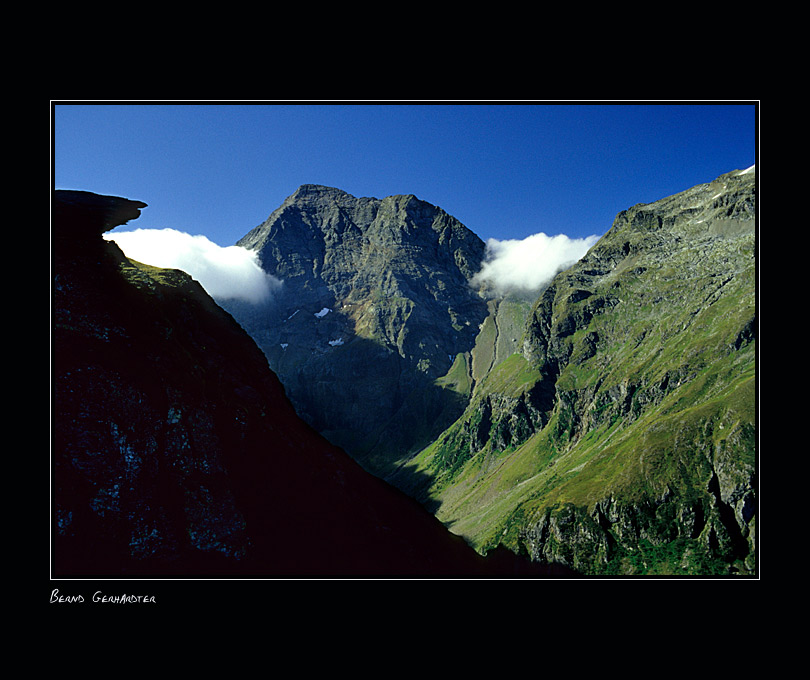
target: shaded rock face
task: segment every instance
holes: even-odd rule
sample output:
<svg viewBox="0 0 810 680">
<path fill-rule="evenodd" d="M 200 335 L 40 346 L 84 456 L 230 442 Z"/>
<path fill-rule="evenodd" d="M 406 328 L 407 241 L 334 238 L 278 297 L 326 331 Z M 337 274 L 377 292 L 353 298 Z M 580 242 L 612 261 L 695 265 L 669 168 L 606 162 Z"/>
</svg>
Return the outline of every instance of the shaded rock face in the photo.
<svg viewBox="0 0 810 680">
<path fill-rule="evenodd" d="M 304 184 L 263 223 L 239 241 L 238 245 L 258 251 L 263 270 L 283 280 L 282 289 L 265 308 L 223 302 L 260 345 L 301 416 L 329 439 L 345 448 L 366 467 L 384 475 L 393 462 L 422 447 L 462 412 L 465 395 L 435 383 L 450 370 L 458 354 L 470 351 L 488 311 L 486 303 L 468 283 L 479 269 L 486 249 L 482 241 L 446 212 L 411 195 L 380 199 L 354 197 L 334 188 Z"/>
<path fill-rule="evenodd" d="M 156 268 L 128 260 L 113 242 L 105 241 L 100 234 L 138 216 L 145 203 L 82 192 L 55 192 L 52 231 L 53 295 L 52 548 L 54 576 L 165 575 L 343 576 L 536 574 L 534 567 L 505 551 L 492 560 L 481 558 L 421 507 L 367 472 L 299 419 L 262 352 L 244 330 L 184 272 Z"/>
</svg>

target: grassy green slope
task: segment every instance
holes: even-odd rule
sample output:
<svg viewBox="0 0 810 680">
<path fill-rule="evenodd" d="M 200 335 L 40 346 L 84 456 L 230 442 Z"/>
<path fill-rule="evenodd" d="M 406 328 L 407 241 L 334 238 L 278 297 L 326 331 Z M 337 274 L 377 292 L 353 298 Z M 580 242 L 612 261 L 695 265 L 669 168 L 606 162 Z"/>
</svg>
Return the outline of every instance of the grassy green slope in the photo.
<svg viewBox="0 0 810 680">
<path fill-rule="evenodd" d="M 502 543 L 539 560 L 563 561 L 587 573 L 751 573 L 755 532 L 752 517 L 755 458 L 755 240 L 752 215 L 744 209 L 753 199 L 753 178 L 732 174 L 674 197 L 626 211 L 585 259 L 558 277 L 536 306 L 524 338 L 526 351 L 499 364 L 477 387 L 466 414 L 409 465 L 433 481 L 421 500 L 438 505 L 437 516 L 482 552 Z"/>
</svg>

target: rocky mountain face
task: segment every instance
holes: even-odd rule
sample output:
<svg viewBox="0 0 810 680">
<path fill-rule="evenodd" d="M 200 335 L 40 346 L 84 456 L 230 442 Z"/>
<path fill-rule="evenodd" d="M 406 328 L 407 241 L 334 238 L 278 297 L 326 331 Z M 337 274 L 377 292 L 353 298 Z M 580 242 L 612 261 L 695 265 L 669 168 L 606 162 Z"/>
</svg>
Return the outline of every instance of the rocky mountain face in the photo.
<svg viewBox="0 0 810 680">
<path fill-rule="evenodd" d="M 756 296 L 755 170 L 733 172 L 654 203 L 637 205 L 619 214 L 609 232 L 578 263 L 558 275 L 533 304 L 522 334 L 519 351 L 495 366 L 476 386 L 464 414 L 392 480 L 435 510 L 438 517 L 482 552 L 502 544 L 541 563 L 563 563 L 585 574 L 753 574 L 756 567 Z"/>
<path fill-rule="evenodd" d="M 471 353 L 480 329 L 491 310 L 468 282 L 480 268 L 486 248 L 480 239 L 446 212 L 411 195 L 383 198 L 356 198 L 338 189 L 305 184 L 237 244 L 257 251 L 264 271 L 284 281 L 271 303 L 263 307 L 222 301 L 262 348 L 302 418 L 381 477 L 428 443 L 462 413 L 468 398 L 472 372 Z"/>
<path fill-rule="evenodd" d="M 168 575 L 338 576 L 343 575 L 500 575 L 549 573 L 505 551 L 485 560 L 414 501 L 367 472 L 298 417 L 266 359 L 251 337 L 184 272 L 157 268 L 130 260 L 101 234 L 138 216 L 145 203 L 87 193 L 58 191 L 53 198 L 52 244 L 53 304 L 52 488 L 53 576 Z M 461 348 L 468 330 L 464 321 L 478 313 L 475 302 L 456 296 L 454 279 L 422 281 L 427 271 L 367 282 L 371 296 L 401 291 L 402 302 L 377 307 L 336 282 L 351 279 L 351 266 L 324 258 L 322 238 L 348 238 L 357 229 L 338 206 L 332 214 L 334 230 L 321 231 L 307 242 L 312 250 L 292 250 L 275 265 L 292 290 L 300 276 L 298 307 L 288 300 L 279 315 L 293 317 L 283 328 L 294 328 L 294 311 L 312 316 L 326 306 L 335 311 L 323 317 L 324 329 L 308 346 L 325 355 L 334 348 L 328 340 L 342 338 L 348 349 L 359 344 L 357 328 L 387 341 L 375 349 L 387 371 L 401 365 L 384 358 L 384 350 L 402 361 L 425 361 L 426 374 L 450 360 L 407 333 L 388 338 L 388 313 L 418 316 L 406 286 L 418 282 L 433 289 L 448 318 L 456 314 L 459 338 L 436 335 L 430 342 Z M 457 245 L 450 255 L 461 273 L 480 247 L 447 218 L 431 212 L 408 198 L 388 203 L 384 209 L 410 216 L 409 228 L 435 234 L 419 243 L 426 249 L 443 240 Z M 392 233 L 366 245 L 368 258 L 397 257 L 387 250 Z M 382 213 L 383 206 L 363 208 Z"/>
</svg>

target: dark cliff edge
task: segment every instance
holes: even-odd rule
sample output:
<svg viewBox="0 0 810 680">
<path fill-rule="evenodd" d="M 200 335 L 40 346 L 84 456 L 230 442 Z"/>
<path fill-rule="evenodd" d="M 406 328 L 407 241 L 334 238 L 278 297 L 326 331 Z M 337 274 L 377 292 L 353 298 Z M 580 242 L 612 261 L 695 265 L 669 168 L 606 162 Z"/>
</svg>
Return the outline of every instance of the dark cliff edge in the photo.
<svg viewBox="0 0 810 680">
<path fill-rule="evenodd" d="M 55 191 L 52 208 L 51 578 L 254 577 L 492 577 L 572 575 L 562 568 L 535 565 L 502 548 L 484 559 L 415 501 L 364 470 L 343 451 L 326 441 L 296 414 L 261 350 L 229 313 L 223 310 L 183 271 L 160 269 L 131 261 L 102 233 L 139 217 L 143 202 L 76 191 Z"/>
</svg>

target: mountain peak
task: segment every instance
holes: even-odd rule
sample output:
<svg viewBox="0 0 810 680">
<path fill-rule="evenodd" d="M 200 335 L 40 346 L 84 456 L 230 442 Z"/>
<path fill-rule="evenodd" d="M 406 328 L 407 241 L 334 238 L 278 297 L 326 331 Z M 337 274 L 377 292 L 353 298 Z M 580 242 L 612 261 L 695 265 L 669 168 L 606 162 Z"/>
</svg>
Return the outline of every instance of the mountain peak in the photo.
<svg viewBox="0 0 810 680">
<path fill-rule="evenodd" d="M 317 184 L 303 184 L 288 198 L 293 199 L 308 196 L 335 195 L 340 195 L 351 196 L 346 192 L 338 188 Z"/>
<path fill-rule="evenodd" d="M 375 204 L 392 203 L 398 206 L 408 206 L 413 203 L 421 206 L 428 207 L 439 212 L 443 212 L 440 208 L 420 199 L 412 193 L 404 194 L 392 194 L 381 199 L 374 197 L 359 197 L 339 188 L 318 184 L 308 183 L 300 185 L 286 200 L 285 204 L 294 204 L 311 199 L 315 200 L 324 199 L 338 199 L 352 202 L 369 203 Z"/>
<path fill-rule="evenodd" d="M 231 310 L 257 341 L 304 419 L 354 454 L 397 443 L 396 455 L 421 445 L 430 438 L 406 421 L 416 412 L 423 431 L 445 423 L 456 412 L 458 395 L 433 384 L 453 367 L 456 355 L 470 351 L 488 308 L 468 281 L 480 270 L 486 246 L 473 232 L 443 210 L 410 194 L 377 198 L 357 198 L 335 188 L 308 183 L 300 187 L 266 221 L 239 240 L 238 245 L 257 251 L 263 270 L 285 282 L 268 310 Z M 369 396 L 361 404 L 345 397 L 347 389 L 355 380 L 367 386 Z"/>
</svg>

